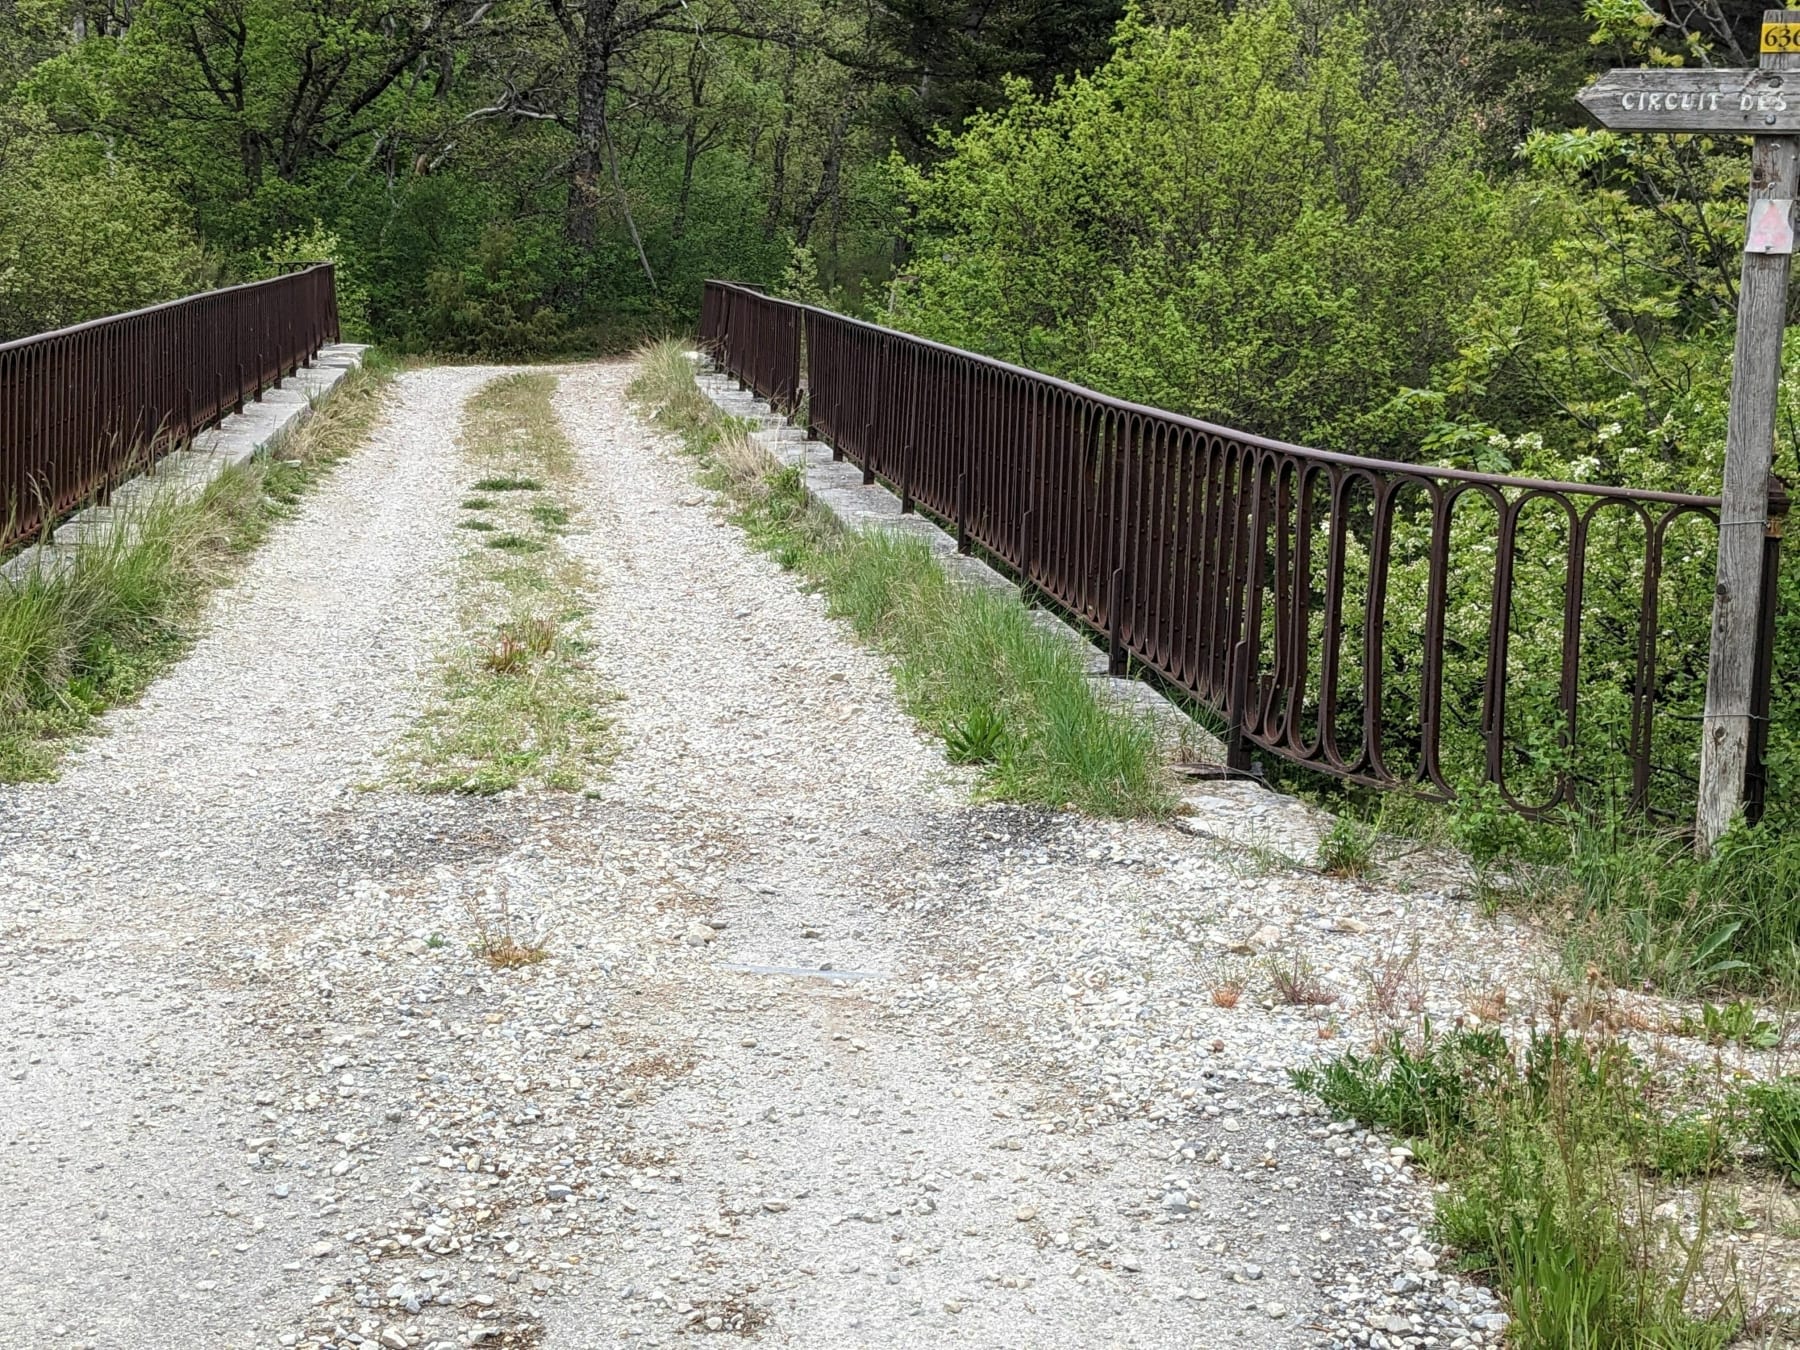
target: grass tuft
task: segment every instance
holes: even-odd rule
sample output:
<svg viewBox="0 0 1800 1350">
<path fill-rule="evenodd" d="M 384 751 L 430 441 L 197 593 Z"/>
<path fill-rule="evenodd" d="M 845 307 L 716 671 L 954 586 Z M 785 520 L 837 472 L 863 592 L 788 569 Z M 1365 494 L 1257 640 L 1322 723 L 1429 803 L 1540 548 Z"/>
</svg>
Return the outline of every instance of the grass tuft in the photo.
<svg viewBox="0 0 1800 1350">
<path fill-rule="evenodd" d="M 889 657 L 902 701 L 911 714 L 944 740 L 950 759 L 981 766 L 985 791 L 995 798 L 1112 816 L 1156 816 L 1171 810 L 1173 798 L 1153 729 L 1135 715 L 1102 705 L 1071 648 L 1038 629 L 1019 600 L 953 583 L 922 541 L 878 532 L 844 532 L 808 497 L 798 468 L 782 468 L 700 392 L 680 344 L 661 342 L 643 350 L 632 393 L 662 425 L 681 434 L 710 479 L 737 503 L 736 519 L 754 544 L 821 589 L 831 611 Z"/>
<path fill-rule="evenodd" d="M 1375 846 L 1378 832 L 1375 824 L 1356 821 L 1347 816 L 1337 816 L 1320 842 L 1317 857 L 1317 868 L 1327 876 L 1343 879 L 1365 879 L 1373 876 Z"/>
</svg>

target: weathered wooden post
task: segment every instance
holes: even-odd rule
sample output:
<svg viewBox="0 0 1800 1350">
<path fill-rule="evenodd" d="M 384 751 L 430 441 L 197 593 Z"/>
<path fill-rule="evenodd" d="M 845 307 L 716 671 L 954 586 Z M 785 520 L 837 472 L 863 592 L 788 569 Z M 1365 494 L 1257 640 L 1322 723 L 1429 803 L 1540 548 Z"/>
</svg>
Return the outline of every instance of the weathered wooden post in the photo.
<svg viewBox="0 0 1800 1350">
<path fill-rule="evenodd" d="M 1696 823 L 1698 846 L 1705 851 L 1727 830 L 1742 806 L 1750 752 L 1768 500 L 1791 258 L 1795 238 L 1794 203 L 1800 192 L 1800 94 L 1800 66 L 1800 10 L 1764 11 L 1759 69 L 1628 69 L 1611 71 L 1578 96 L 1583 106 L 1603 125 L 1613 130 L 1753 135 L 1748 237 L 1742 264 L 1732 376 Z"/>
</svg>

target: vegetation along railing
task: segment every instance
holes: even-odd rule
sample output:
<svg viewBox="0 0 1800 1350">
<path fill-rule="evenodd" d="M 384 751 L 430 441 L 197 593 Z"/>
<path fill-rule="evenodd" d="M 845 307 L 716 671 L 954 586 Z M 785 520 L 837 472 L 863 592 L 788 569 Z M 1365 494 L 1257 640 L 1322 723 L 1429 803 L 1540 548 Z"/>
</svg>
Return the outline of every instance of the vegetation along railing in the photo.
<svg viewBox="0 0 1800 1350">
<path fill-rule="evenodd" d="M 141 469 L 296 370 L 339 334 L 332 265 L 320 264 L 273 279 L 222 289 L 0 345 L 0 550 L 16 543 L 79 504 Z"/>
<path fill-rule="evenodd" d="M 705 287 L 701 340 L 725 370 L 784 412 L 804 412 L 809 433 L 895 488 L 907 510 L 919 506 L 955 525 L 961 547 L 978 546 L 1108 641 L 1115 674 L 1136 662 L 1222 716 L 1233 764 L 1247 768 L 1257 751 L 1353 782 L 1444 798 L 1476 792 L 1528 814 L 1607 804 L 1685 818 L 1694 804 L 1719 498 L 1512 477 L 1363 458 L 1282 443 L 1120 400 L 1013 365 L 718 281 Z M 1770 641 L 1758 653 L 1760 704 L 1749 793 L 1751 815 L 1760 813 Z"/>
</svg>

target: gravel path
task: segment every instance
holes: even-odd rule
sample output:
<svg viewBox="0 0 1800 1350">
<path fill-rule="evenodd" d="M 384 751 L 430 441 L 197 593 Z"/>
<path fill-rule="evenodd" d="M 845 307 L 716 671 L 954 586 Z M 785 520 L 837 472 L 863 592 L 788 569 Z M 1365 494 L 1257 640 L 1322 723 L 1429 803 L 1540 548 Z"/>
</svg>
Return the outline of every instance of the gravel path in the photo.
<svg viewBox="0 0 1800 1350">
<path fill-rule="evenodd" d="M 769 561 L 750 553 L 675 452 L 624 408 L 625 364 L 565 369 L 558 401 L 589 486 L 569 541 L 598 582 L 589 638 L 618 723 L 618 759 L 597 795 L 422 798 L 383 787 L 387 752 L 424 700 L 433 645 L 450 633 L 458 405 L 493 372 L 463 367 L 403 375 L 389 421 L 254 558 L 193 654 L 47 785 L 0 789 L 0 1260 L 12 1294 L 8 1343 L 29 1346 L 598 1346 L 717 1333 L 794 1346 L 1476 1345 L 1500 1338 L 1490 1299 L 1444 1275 L 1420 1228 L 1430 1194 L 1385 1143 L 1323 1120 L 1285 1086 L 1285 1070 L 1366 1032 L 1348 1013 L 1360 971 L 1418 937 L 1421 1006 L 1454 1017 L 1474 989 L 1529 980 L 1525 941 L 1439 890 L 1343 885 L 1255 860 L 1297 828 L 1267 801 L 1224 787 L 1179 829 L 970 804 L 969 781 L 899 713 L 886 671 Z M 1209 998 L 1228 948 L 1304 947 L 1337 1010 L 1276 1006 L 1256 978 L 1233 1010 Z M 504 895 L 521 929 L 548 932 L 549 961 L 493 972 L 468 953 L 475 910 L 491 916 Z"/>
</svg>

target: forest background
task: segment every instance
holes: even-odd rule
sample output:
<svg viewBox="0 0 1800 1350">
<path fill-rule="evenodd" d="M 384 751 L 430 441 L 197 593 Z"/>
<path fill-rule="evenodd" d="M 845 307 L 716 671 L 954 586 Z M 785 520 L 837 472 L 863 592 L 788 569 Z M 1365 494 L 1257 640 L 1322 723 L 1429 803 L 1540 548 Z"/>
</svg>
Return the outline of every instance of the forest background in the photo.
<svg viewBox="0 0 1800 1350">
<path fill-rule="evenodd" d="M 350 331 L 398 349 L 506 357 L 609 351 L 692 324 L 706 276 L 752 281 L 1133 398 L 1276 437 L 1398 459 L 1648 488 L 1717 491 L 1749 155 L 1737 139 L 1620 136 L 1583 127 L 1573 94 L 1613 64 L 1754 64 L 1761 9 L 1733 0 L 888 0 L 0 0 L 0 341 L 329 256 Z M 1514 707 L 1544 734 L 1534 771 L 1557 772 L 1559 591 L 1525 588 Z M 1712 542 L 1696 535 L 1673 552 L 1665 611 L 1696 630 L 1668 649 L 1703 653 Z M 1775 784 L 1800 767 L 1800 699 L 1781 677 L 1769 760 Z M 1786 568 L 1779 652 L 1800 657 L 1799 594 L 1800 568 Z M 1777 472 L 1800 473 L 1800 419 L 1785 381 Z M 1662 673 L 1665 707 L 1699 700 L 1704 662 Z M 1624 695 L 1586 719 L 1599 735 L 1624 735 Z M 1691 792 L 1692 746 L 1678 755 L 1673 799 Z M 1632 581 L 1621 571 L 1615 591 L 1627 635 Z M 1487 546 L 1472 513 L 1467 551 Z"/>
</svg>

